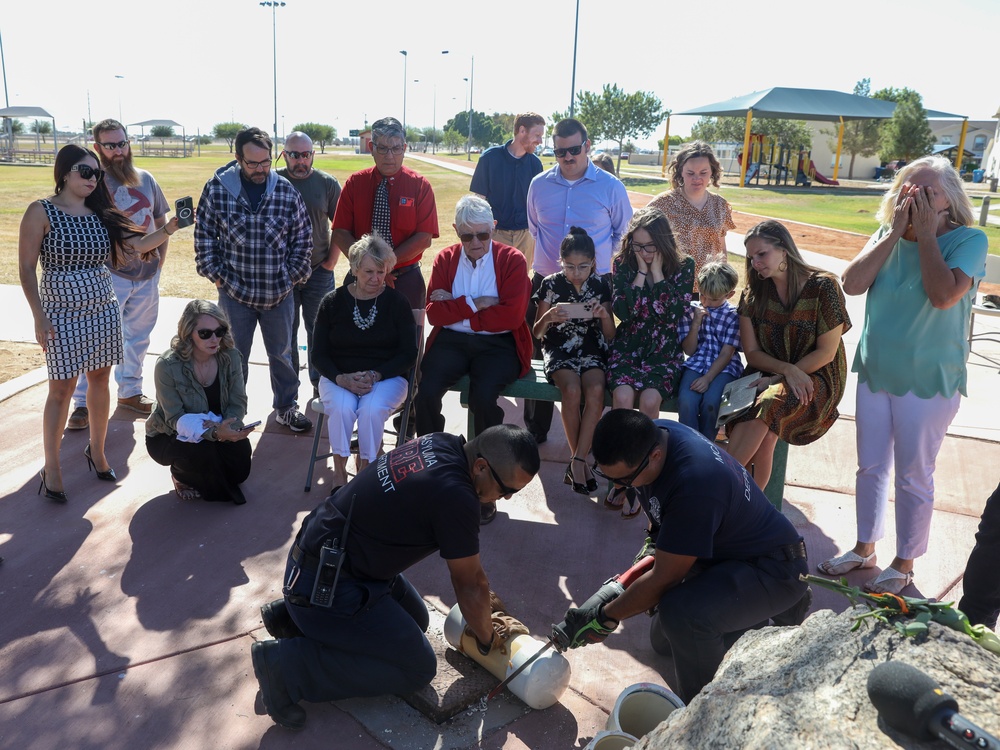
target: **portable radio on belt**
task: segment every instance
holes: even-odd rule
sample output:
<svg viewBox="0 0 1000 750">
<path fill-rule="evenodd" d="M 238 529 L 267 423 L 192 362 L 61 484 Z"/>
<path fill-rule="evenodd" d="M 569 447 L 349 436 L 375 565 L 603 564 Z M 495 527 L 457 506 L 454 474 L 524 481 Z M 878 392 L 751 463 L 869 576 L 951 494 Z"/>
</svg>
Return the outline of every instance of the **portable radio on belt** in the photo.
<svg viewBox="0 0 1000 750">
<path fill-rule="evenodd" d="M 350 526 L 354 502 L 356 498 L 356 493 L 352 498 L 349 508 L 342 539 L 328 540 L 321 549 L 313 590 L 309 601 L 313 606 L 328 608 L 332 605 L 337 584 L 343 564 L 346 558 L 346 541 Z"/>
</svg>

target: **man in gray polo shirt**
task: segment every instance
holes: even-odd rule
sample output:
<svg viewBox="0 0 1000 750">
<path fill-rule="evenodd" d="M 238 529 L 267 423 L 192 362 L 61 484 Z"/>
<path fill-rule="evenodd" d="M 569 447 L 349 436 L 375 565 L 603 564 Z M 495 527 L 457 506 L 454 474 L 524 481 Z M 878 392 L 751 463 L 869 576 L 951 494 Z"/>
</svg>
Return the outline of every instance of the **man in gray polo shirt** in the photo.
<svg viewBox="0 0 1000 750">
<path fill-rule="evenodd" d="M 282 153 L 287 167 L 277 170 L 277 174 L 289 180 L 303 198 L 312 223 L 313 243 L 311 262 L 312 271 L 308 280 L 293 289 L 294 311 L 292 346 L 292 362 L 296 373 L 300 370 L 298 339 L 300 315 L 304 318 L 307 337 L 307 353 L 309 376 L 316 396 L 320 374 L 312 364 L 313 329 L 319 305 L 325 295 L 334 289 L 335 281 L 333 270 L 340 256 L 340 249 L 332 241 L 331 226 L 341 192 L 341 186 L 335 177 L 313 168 L 314 153 L 312 139 L 304 132 L 294 131 L 286 139 Z"/>
<path fill-rule="evenodd" d="M 168 242 L 166 238 L 154 254 L 145 260 L 133 255 L 124 266 L 111 269 L 113 285 L 121 310 L 124 341 L 124 362 L 113 369 L 118 391 L 118 405 L 144 415 L 151 414 L 154 401 L 142 393 L 143 362 L 149 346 L 151 332 L 157 319 L 159 301 L 158 288 L 159 274 L 167 254 Z M 125 127 L 116 120 L 106 119 L 93 126 L 94 147 L 105 171 L 105 184 L 115 205 L 148 233 L 163 227 L 169 207 L 161 189 L 150 173 L 135 167 Z M 81 375 L 74 396 L 74 408 L 67 425 L 68 429 L 86 429 L 90 423 L 86 405 L 87 383 L 85 375 Z"/>
</svg>

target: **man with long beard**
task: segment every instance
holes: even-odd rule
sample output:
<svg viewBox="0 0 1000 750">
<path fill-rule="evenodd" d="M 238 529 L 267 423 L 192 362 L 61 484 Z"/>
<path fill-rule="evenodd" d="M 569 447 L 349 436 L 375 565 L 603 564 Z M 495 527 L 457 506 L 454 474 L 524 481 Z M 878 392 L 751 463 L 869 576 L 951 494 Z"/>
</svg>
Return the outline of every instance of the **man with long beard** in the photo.
<svg viewBox="0 0 1000 750">
<path fill-rule="evenodd" d="M 115 367 L 114 374 L 117 385 L 118 405 L 144 415 L 149 415 L 155 402 L 142 393 L 142 377 L 143 361 L 148 349 L 151 332 L 157 320 L 159 299 L 158 288 L 159 274 L 167 254 L 168 242 L 166 238 L 155 253 L 143 259 L 136 255 L 128 255 L 126 264 L 118 268 L 110 267 L 114 289 L 121 310 L 124 341 L 124 363 Z M 165 224 L 169 206 L 160 187 L 150 173 L 134 166 L 129 140 L 124 125 L 113 119 L 106 119 L 93 126 L 94 147 L 105 173 L 105 184 L 115 205 L 148 233 L 157 230 Z M 89 413 L 86 405 L 87 383 L 85 375 L 81 375 L 74 395 L 74 408 L 67 425 L 67 429 L 86 429 L 89 425 Z"/>
</svg>

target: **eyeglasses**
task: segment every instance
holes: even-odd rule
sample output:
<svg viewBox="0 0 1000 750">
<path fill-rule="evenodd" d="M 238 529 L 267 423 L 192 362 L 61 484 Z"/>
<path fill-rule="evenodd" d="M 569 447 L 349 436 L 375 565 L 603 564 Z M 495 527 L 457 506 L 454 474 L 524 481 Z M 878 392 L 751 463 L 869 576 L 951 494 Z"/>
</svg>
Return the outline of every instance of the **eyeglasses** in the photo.
<svg viewBox="0 0 1000 750">
<path fill-rule="evenodd" d="M 515 494 L 518 490 L 505 485 L 490 463 L 481 453 L 477 453 L 477 458 L 481 458 L 486 462 L 489 469 L 503 496 L 507 496 Z"/>
<path fill-rule="evenodd" d="M 583 144 L 565 148 L 554 148 L 554 154 L 556 158 L 564 158 L 568 154 L 575 156 L 580 154 L 583 149 Z"/>
<path fill-rule="evenodd" d="M 652 451 L 656 445 L 655 441 L 647 452 L 645 457 L 636 469 L 629 476 L 622 478 L 615 478 L 607 475 L 599 469 L 596 463 L 591 467 L 594 474 L 610 482 L 616 486 L 619 486 L 627 489 L 632 487 L 634 482 L 637 478 L 647 467 L 649 463 Z"/>
<path fill-rule="evenodd" d="M 656 243 L 639 244 L 641 243 L 631 242 L 630 245 L 633 250 L 643 252 L 651 253 L 657 251 Z"/>
<path fill-rule="evenodd" d="M 86 164 L 78 164 L 71 167 L 69 171 L 74 171 L 78 173 L 82 179 L 87 180 L 94 178 L 99 182 L 103 179 L 105 173 L 104 170 L 93 168 Z"/>
<path fill-rule="evenodd" d="M 252 171 L 262 167 L 266 168 L 270 168 L 273 161 L 272 159 L 268 159 L 261 161 L 251 161 L 247 160 L 242 162 L 246 167 Z"/>
<path fill-rule="evenodd" d="M 310 150 L 308 151 L 286 151 L 284 152 L 286 156 L 292 159 L 304 159 L 308 158 L 312 156 L 314 152 Z"/>
<path fill-rule="evenodd" d="M 574 272 L 589 273 L 593 267 L 593 263 L 585 263 L 574 265 L 563 262 L 562 266 L 565 272 Z"/>
<path fill-rule="evenodd" d="M 492 232 L 480 232 L 476 233 L 459 233 L 460 242 L 467 243 L 471 242 L 474 237 L 483 242 L 489 241 L 492 236 Z"/>
<path fill-rule="evenodd" d="M 129 145 L 130 141 L 127 139 L 117 142 L 96 142 L 97 145 L 108 151 L 112 151 L 120 149 L 123 150 Z"/>
<path fill-rule="evenodd" d="M 392 147 L 377 145 L 374 148 L 377 153 L 381 155 L 385 155 L 390 153 L 395 156 L 402 154 L 405 149 L 404 145 L 390 146 Z"/>
<path fill-rule="evenodd" d="M 199 338 L 203 340 L 207 340 L 214 336 L 219 339 L 222 339 L 228 332 L 229 328 L 226 326 L 219 326 L 218 328 L 212 329 L 198 329 L 196 332 Z"/>
</svg>

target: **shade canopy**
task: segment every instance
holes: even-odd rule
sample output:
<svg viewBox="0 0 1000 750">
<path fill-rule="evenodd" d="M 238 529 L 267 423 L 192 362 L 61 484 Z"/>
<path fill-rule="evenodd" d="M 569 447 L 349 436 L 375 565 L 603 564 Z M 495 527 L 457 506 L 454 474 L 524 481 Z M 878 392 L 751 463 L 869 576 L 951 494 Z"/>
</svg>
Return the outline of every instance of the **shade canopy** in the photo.
<svg viewBox="0 0 1000 750">
<path fill-rule="evenodd" d="M 896 103 L 837 91 L 827 90 L 776 87 L 673 114 L 678 115 L 745 117 L 750 110 L 755 118 L 784 118 L 788 119 L 829 121 L 869 119 L 890 119 L 895 109 Z M 964 119 L 965 116 L 927 109 L 927 118 L 932 119 Z"/>
<path fill-rule="evenodd" d="M 54 119 L 52 115 L 42 108 L 38 107 L 16 106 L 12 107 L 0 108 L 0 117 L 11 118 L 39 118 Z"/>
<path fill-rule="evenodd" d="M 181 124 L 172 120 L 162 119 L 153 119 L 145 121 L 129 124 L 129 127 L 136 126 L 144 128 L 145 127 L 167 126 L 168 127 L 177 127 L 184 128 Z"/>
</svg>

